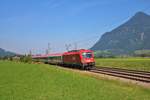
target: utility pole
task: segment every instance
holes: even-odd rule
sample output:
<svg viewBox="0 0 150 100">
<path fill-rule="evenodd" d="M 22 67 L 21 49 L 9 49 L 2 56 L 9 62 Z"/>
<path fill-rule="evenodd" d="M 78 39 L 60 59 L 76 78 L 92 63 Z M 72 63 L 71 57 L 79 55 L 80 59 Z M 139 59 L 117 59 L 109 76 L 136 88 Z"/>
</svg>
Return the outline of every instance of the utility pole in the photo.
<svg viewBox="0 0 150 100">
<path fill-rule="evenodd" d="M 29 51 L 29 55 L 32 55 L 32 50 L 30 49 Z"/>
<path fill-rule="evenodd" d="M 46 54 L 49 54 L 51 49 L 50 44 L 49 42 L 48 44 L 48 48 L 46 50 Z"/>
<path fill-rule="evenodd" d="M 48 52 L 49 54 L 51 50 L 50 43 L 48 43 Z"/>
<path fill-rule="evenodd" d="M 77 50 L 77 43 L 75 41 L 74 46 L 75 48 L 73 49 Z"/>
<path fill-rule="evenodd" d="M 45 52 L 45 54 L 49 54 L 48 49 L 46 49 Z"/>
</svg>

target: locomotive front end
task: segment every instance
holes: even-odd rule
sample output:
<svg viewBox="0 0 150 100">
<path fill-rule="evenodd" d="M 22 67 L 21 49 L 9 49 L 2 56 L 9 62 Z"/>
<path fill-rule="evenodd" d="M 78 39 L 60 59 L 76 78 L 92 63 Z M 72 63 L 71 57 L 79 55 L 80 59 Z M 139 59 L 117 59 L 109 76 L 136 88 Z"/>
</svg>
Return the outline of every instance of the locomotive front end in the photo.
<svg viewBox="0 0 150 100">
<path fill-rule="evenodd" d="M 82 51 L 82 56 L 81 54 L 82 58 L 82 64 L 85 70 L 86 69 L 90 69 L 90 68 L 95 66 L 95 63 L 93 51 L 89 50 L 84 50 L 86 51 Z"/>
</svg>

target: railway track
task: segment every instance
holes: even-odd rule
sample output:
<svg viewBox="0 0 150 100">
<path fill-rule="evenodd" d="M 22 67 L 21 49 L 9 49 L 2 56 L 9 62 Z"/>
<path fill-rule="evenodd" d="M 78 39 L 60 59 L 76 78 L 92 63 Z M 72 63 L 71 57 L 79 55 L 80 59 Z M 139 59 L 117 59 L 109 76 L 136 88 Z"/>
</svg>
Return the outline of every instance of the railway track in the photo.
<svg viewBox="0 0 150 100">
<path fill-rule="evenodd" d="M 113 76 L 118 77 L 129 79 L 143 82 L 150 83 L 150 72 L 146 71 L 142 71 L 132 70 L 125 69 L 115 68 L 102 67 L 96 68 L 98 67 L 95 67 L 90 70 L 88 71 L 92 72 L 97 73 L 108 75 L 109 75 Z"/>
</svg>

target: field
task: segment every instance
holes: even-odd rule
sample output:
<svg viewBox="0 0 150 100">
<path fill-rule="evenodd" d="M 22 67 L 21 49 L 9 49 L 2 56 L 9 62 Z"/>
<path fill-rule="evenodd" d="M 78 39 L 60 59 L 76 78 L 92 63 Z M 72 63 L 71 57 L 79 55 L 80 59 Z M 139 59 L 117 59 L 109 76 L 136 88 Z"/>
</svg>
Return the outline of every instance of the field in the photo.
<svg viewBox="0 0 150 100">
<path fill-rule="evenodd" d="M 142 88 L 142 87 L 130 85 L 128 84 L 122 83 L 118 81 L 112 81 L 104 79 L 97 79 L 91 76 L 87 76 L 80 73 L 64 70 L 66 69 L 59 68 L 56 66 L 40 64 L 26 64 L 18 62 L 0 61 L 0 100 L 149 100 L 150 96 L 150 90 Z"/>
<path fill-rule="evenodd" d="M 132 69 L 139 70 L 143 70 L 150 71 L 150 58 L 101 58 L 103 59 L 100 58 L 98 59 L 96 59 L 96 64 L 97 66 L 108 67 L 112 67 L 123 68 Z"/>
</svg>

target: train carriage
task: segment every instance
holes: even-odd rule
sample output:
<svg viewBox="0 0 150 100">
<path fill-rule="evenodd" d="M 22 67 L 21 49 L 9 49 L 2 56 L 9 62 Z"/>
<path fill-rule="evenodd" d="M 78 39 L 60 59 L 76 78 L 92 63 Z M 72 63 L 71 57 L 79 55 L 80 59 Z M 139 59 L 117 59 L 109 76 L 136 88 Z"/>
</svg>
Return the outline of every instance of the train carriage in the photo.
<svg viewBox="0 0 150 100">
<path fill-rule="evenodd" d="M 33 57 L 32 55 L 32 60 L 36 62 L 39 62 L 48 63 L 48 56 L 44 55 L 34 55 Z"/>
<path fill-rule="evenodd" d="M 46 55 L 48 56 L 48 63 L 51 64 L 62 65 L 63 64 L 62 53 L 57 53 L 55 54 L 50 54 Z"/>
<path fill-rule="evenodd" d="M 58 65 L 63 63 L 62 56 L 62 54 L 60 53 L 56 53 L 58 54 L 50 54 L 40 55 L 32 56 L 33 61 L 40 62 L 42 62 L 50 64 L 58 64 Z"/>
</svg>

